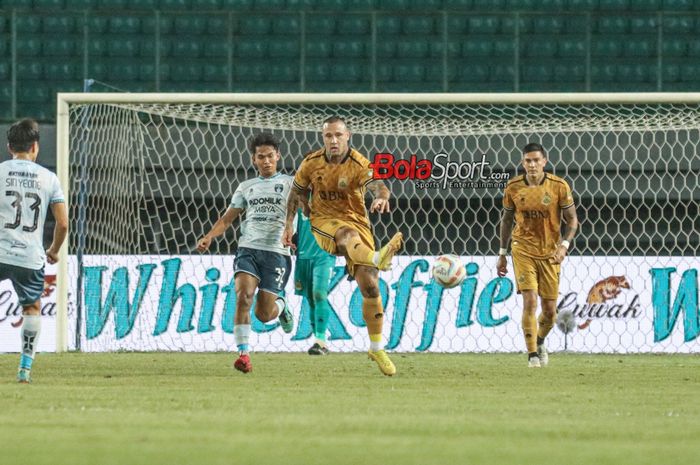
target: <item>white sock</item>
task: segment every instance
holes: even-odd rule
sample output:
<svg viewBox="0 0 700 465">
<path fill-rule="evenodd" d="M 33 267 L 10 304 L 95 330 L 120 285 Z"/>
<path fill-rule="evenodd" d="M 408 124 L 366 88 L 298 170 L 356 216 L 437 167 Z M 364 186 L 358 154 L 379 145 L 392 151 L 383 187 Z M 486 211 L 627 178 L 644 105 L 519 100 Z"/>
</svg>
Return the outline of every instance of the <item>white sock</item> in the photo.
<svg viewBox="0 0 700 465">
<path fill-rule="evenodd" d="M 285 307 L 285 302 L 283 298 L 279 297 L 275 302 L 276 305 L 278 309 L 278 313 L 277 316 L 278 318 L 280 314 L 281 315 Z"/>
<path fill-rule="evenodd" d="M 370 341 L 370 350 L 374 352 L 378 351 L 383 349 L 383 345 L 381 341 Z"/>
<path fill-rule="evenodd" d="M 22 346 L 22 352 L 20 364 L 20 367 L 26 369 L 31 369 L 31 365 L 34 358 L 41 329 L 41 315 L 25 315 L 20 333 Z"/>
<path fill-rule="evenodd" d="M 240 353 L 248 353 L 250 349 L 249 348 L 249 338 L 251 330 L 251 325 L 249 324 L 234 325 L 234 339 L 238 349 Z"/>
<path fill-rule="evenodd" d="M 378 265 L 379 263 L 379 252 L 375 252 L 373 256 L 372 261 L 374 265 Z"/>
</svg>

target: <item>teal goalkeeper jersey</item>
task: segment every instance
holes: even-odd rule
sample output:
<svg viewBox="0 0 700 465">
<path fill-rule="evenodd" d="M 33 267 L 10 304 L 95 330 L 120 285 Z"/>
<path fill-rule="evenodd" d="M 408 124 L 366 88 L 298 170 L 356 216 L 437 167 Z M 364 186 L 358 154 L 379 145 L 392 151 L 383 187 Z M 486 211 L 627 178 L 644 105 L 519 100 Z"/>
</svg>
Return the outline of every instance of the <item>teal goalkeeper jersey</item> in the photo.
<svg viewBox="0 0 700 465">
<path fill-rule="evenodd" d="M 311 228 L 310 220 L 303 213 L 301 209 L 298 209 L 297 216 L 297 233 L 298 237 L 297 256 L 300 259 L 313 259 L 330 257 L 334 257 L 319 247 L 313 234 Z"/>
</svg>

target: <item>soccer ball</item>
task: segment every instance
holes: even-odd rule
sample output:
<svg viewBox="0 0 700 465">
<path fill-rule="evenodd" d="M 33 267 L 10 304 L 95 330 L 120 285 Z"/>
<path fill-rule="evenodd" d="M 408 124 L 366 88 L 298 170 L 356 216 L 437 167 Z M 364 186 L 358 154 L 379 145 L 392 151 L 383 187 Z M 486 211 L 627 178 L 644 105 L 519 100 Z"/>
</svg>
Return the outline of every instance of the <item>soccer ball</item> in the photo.
<svg viewBox="0 0 700 465">
<path fill-rule="evenodd" d="M 465 267 L 458 256 L 450 254 L 446 254 L 438 257 L 435 261 L 432 271 L 433 278 L 441 286 L 448 289 L 458 286 L 463 282 L 466 276 L 466 271 Z"/>
</svg>

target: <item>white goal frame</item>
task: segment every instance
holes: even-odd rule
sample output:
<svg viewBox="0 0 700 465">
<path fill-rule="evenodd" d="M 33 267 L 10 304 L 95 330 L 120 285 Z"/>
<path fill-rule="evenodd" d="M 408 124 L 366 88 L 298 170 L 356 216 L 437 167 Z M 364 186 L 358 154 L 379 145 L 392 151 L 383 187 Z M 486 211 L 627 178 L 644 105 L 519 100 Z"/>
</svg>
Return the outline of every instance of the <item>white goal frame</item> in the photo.
<svg viewBox="0 0 700 465">
<path fill-rule="evenodd" d="M 70 202 L 69 181 L 69 104 L 109 103 L 160 103 L 183 104 L 193 103 L 232 104 L 368 104 L 376 105 L 389 104 L 437 105 L 442 104 L 456 105 L 463 104 L 499 105 L 526 104 L 536 105 L 545 104 L 587 105 L 592 104 L 700 104 L 700 93 L 501 93 L 497 94 L 483 93 L 419 93 L 415 94 L 399 93 L 347 93 L 205 93 L 57 93 L 57 174 L 65 194 L 66 203 Z M 61 249 L 57 272 L 56 352 L 66 351 L 68 347 L 68 252 L 70 240 Z"/>
</svg>

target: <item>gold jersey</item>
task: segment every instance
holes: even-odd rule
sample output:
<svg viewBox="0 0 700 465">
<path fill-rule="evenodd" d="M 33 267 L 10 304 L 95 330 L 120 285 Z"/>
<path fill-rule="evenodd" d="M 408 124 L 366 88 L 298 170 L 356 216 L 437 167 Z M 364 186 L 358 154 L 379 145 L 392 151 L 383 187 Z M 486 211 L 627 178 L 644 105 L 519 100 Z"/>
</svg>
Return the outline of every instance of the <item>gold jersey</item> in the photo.
<svg viewBox="0 0 700 465">
<path fill-rule="evenodd" d="M 525 255 L 535 258 L 547 258 L 553 255 L 560 240 L 561 216 L 561 210 L 572 207 L 574 202 L 570 187 L 563 179 L 549 173 L 545 173 L 544 177 L 538 185 L 530 185 L 525 175 L 521 175 L 509 181 L 506 187 L 503 199 L 503 207 L 514 212 L 515 227 L 512 236 L 512 248 Z"/>
<path fill-rule="evenodd" d="M 294 177 L 294 187 L 300 191 L 308 189 L 312 190 L 310 221 L 314 225 L 327 220 L 338 220 L 370 226 L 364 199 L 367 185 L 373 181 L 373 172 L 368 159 L 354 149 L 350 149 L 341 162 L 337 164 L 328 162 L 324 149 L 320 149 L 306 155 Z"/>
</svg>

